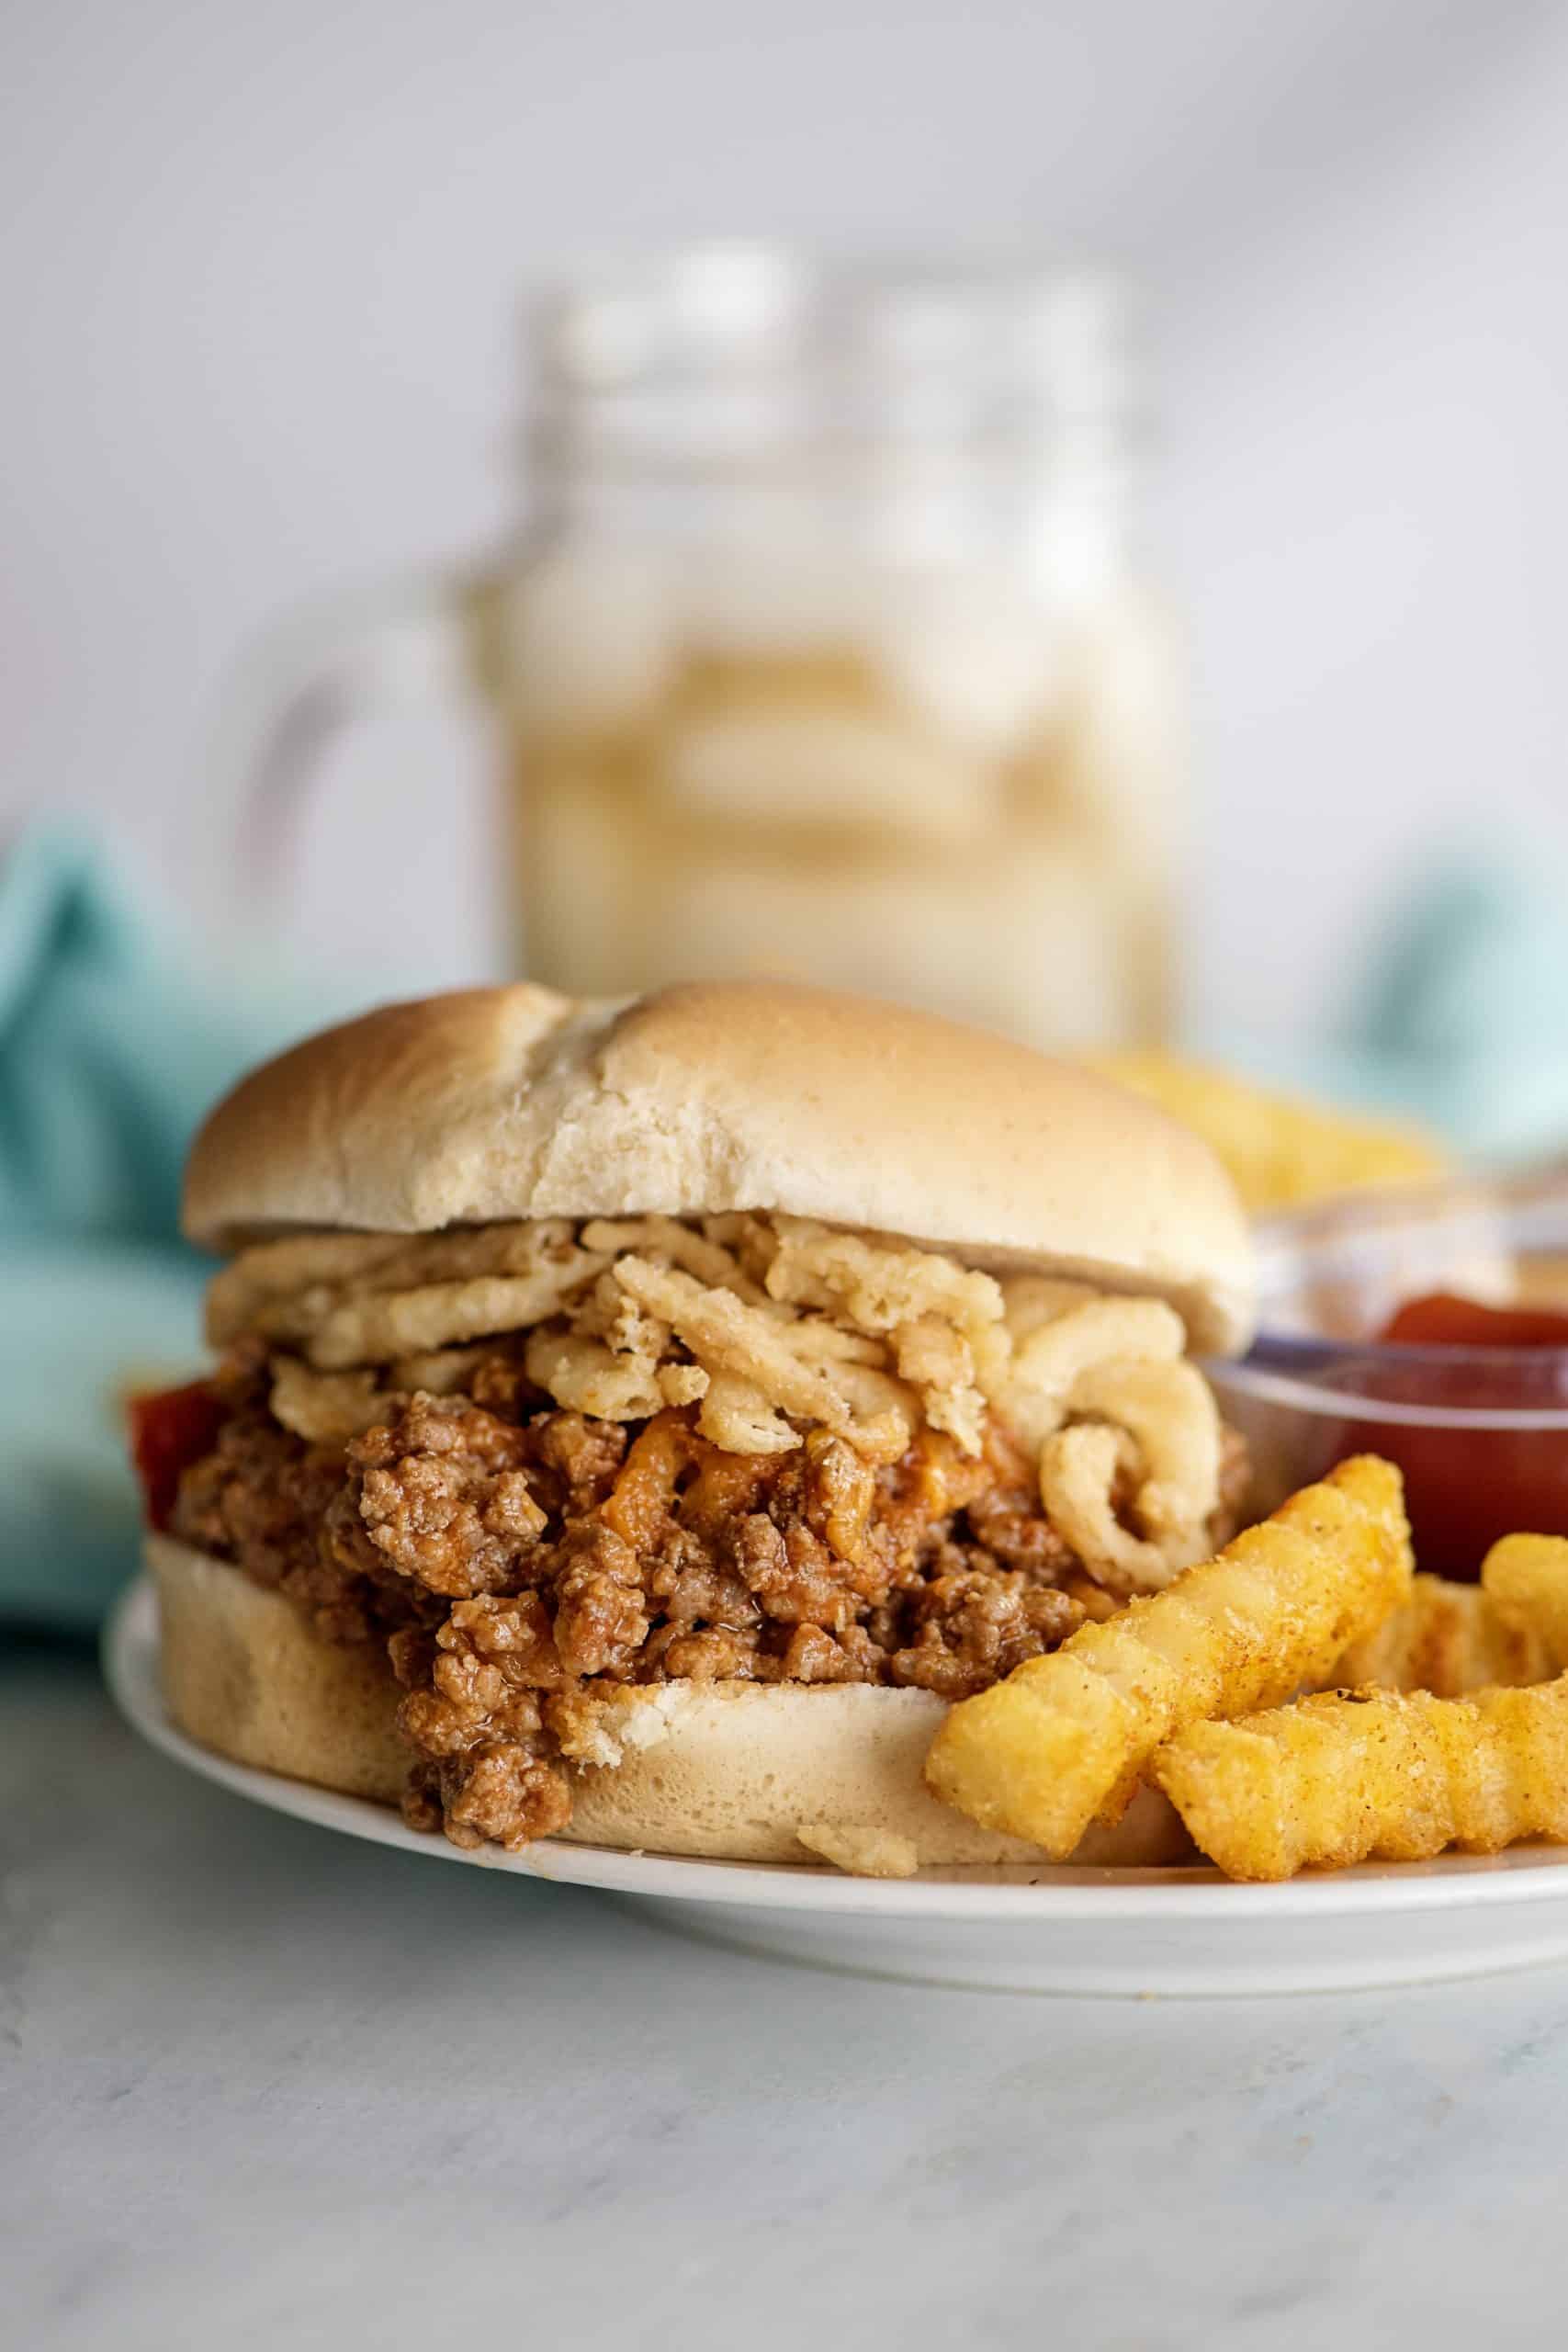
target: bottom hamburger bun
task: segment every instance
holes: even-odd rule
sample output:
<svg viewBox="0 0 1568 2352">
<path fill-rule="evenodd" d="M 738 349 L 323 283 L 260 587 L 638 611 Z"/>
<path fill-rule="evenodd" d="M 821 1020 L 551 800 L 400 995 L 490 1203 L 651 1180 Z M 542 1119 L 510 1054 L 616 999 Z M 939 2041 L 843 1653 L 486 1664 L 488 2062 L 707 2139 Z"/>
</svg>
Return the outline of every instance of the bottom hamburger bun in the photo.
<svg viewBox="0 0 1568 2352">
<path fill-rule="evenodd" d="M 1043 1864 L 1037 1847 L 981 1828 L 930 1795 L 922 1781 L 923 1760 L 947 1704 L 930 1691 L 864 1685 L 669 1684 L 616 1693 L 605 1714 L 604 1760 L 575 1768 L 573 1819 L 562 1836 L 572 1842 L 678 1856 L 797 1864 L 820 1859 L 814 1846 L 851 1856 L 867 1841 L 901 1840 L 921 1868 Z M 254 1583 L 233 1566 L 156 1534 L 146 1546 L 161 1604 L 163 1693 L 175 1724 L 197 1742 L 244 1764 L 385 1804 L 397 1803 L 411 1758 L 394 1725 L 400 1691 L 380 1650 L 325 1643 L 293 1602 Z M 1171 1807 L 1153 1791 L 1143 1791 L 1115 1827 L 1091 1829 L 1073 1860 L 1102 1868 L 1190 1860 L 1192 1849 Z"/>
</svg>

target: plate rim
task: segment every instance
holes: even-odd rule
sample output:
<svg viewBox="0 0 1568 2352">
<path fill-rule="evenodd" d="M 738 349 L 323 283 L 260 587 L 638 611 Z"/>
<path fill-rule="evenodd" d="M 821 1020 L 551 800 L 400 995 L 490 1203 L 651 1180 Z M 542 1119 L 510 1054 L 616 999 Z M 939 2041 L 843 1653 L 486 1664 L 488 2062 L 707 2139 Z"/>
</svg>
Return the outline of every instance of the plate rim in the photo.
<svg viewBox="0 0 1568 2352">
<path fill-rule="evenodd" d="M 141 1572 L 119 1594 L 105 1621 L 99 1657 L 107 1691 L 125 1721 L 148 1743 L 193 1773 L 272 1811 L 416 1856 L 619 1894 L 817 1913 L 983 1922 L 1157 1925 L 1162 1922 L 1391 1917 L 1422 1911 L 1568 1901 L 1568 1848 L 1525 1842 L 1495 1856 L 1445 1855 L 1427 1862 L 1370 1864 L 1267 1884 L 1235 1883 L 1208 1866 L 1111 1870 L 1046 1865 L 1024 1881 L 923 1874 L 906 1880 L 864 1880 L 811 1866 L 675 1857 L 545 1839 L 519 1853 L 456 1848 L 443 1838 L 412 1830 L 390 1807 L 236 1762 L 189 1739 L 168 1717 L 157 1675 L 157 1603 L 152 1580 Z"/>
</svg>

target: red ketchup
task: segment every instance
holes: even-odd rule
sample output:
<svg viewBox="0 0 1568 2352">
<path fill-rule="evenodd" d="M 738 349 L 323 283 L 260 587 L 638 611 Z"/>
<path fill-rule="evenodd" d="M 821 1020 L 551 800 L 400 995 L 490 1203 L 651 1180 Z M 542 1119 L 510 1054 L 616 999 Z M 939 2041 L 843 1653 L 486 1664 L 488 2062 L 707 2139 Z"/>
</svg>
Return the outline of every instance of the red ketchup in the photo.
<svg viewBox="0 0 1568 2352">
<path fill-rule="evenodd" d="M 157 1531 L 166 1528 L 172 1513 L 182 1472 L 213 1446 L 227 1412 L 209 1383 L 199 1381 L 179 1388 L 132 1396 L 128 1407 L 130 1451 L 143 1494 L 149 1524 Z"/>
<path fill-rule="evenodd" d="M 1489 1544 L 1504 1534 L 1519 1531 L 1568 1534 L 1568 1430 L 1417 1428 L 1386 1421 L 1357 1425 L 1347 1450 L 1376 1452 L 1396 1462 L 1404 1472 L 1418 1566 L 1447 1577 L 1473 1581 Z M 1376 1338 L 1412 1348 L 1463 1351 L 1445 1364 L 1440 1353 L 1387 1369 L 1377 1382 L 1382 1398 L 1437 1408 L 1568 1412 L 1568 1314 L 1530 1306 L 1494 1307 L 1451 1294 L 1437 1293 L 1412 1299 L 1399 1307 Z"/>
</svg>

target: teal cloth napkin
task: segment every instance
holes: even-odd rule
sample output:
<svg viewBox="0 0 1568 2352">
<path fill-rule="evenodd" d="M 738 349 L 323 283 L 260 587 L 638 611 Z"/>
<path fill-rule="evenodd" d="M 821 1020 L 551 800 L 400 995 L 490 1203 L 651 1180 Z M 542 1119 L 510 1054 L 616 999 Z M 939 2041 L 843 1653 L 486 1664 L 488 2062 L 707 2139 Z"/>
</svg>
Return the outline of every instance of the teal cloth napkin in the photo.
<svg viewBox="0 0 1568 2352">
<path fill-rule="evenodd" d="M 1514 843 L 1504 854 L 1479 842 L 1431 862 L 1376 928 L 1347 988 L 1345 1014 L 1323 1042 L 1293 1047 L 1258 1041 L 1223 1023 L 1200 1042 L 1204 1051 L 1261 1079 L 1301 1087 L 1333 1101 L 1409 1115 L 1429 1127 L 1471 1161 L 1501 1164 L 1527 1162 L 1568 1150 L 1568 869 L 1548 843 Z"/>
<path fill-rule="evenodd" d="M 0 1622 L 87 1633 L 136 1561 L 138 1509 L 124 1454 L 122 1400 L 129 1388 L 184 1378 L 201 1359 L 198 1299 L 209 1269 L 176 1234 L 180 1169 L 192 1131 L 206 1109 L 248 1063 L 371 994 L 363 978 L 336 993 L 319 979 L 218 978 L 138 899 L 96 846 L 48 828 L 24 836 L 0 865 Z M 1378 937 L 1339 1029 L 1323 1045 L 1288 1054 L 1224 1029 L 1194 1042 L 1204 1051 L 1264 1078 L 1421 1117 L 1471 1156 L 1518 1159 L 1568 1146 L 1568 944 L 1561 919 L 1564 883 L 1544 859 L 1501 862 L 1474 854 L 1431 874 Z"/>
<path fill-rule="evenodd" d="M 0 864 L 0 1622 L 88 1632 L 136 1558 L 138 1508 L 125 1457 L 122 1400 L 128 1388 L 185 1378 L 201 1360 L 199 1296 L 209 1268 L 177 1236 L 182 1159 L 198 1118 L 245 1065 L 324 1018 L 321 988 L 303 982 L 219 985 L 134 897 L 97 846 L 51 827 L 26 833 Z"/>
</svg>

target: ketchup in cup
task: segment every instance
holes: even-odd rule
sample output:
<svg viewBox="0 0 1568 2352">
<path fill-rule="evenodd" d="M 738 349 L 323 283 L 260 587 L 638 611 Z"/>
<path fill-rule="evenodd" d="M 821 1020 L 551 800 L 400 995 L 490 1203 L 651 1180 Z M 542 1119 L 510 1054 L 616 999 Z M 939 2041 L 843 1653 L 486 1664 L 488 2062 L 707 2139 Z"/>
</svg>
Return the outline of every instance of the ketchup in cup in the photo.
<svg viewBox="0 0 1568 2352">
<path fill-rule="evenodd" d="M 1505 1533 L 1523 1532 L 1568 1534 L 1568 1433 L 1560 1428 L 1425 1426 L 1379 1419 L 1354 1426 L 1345 1451 L 1375 1451 L 1403 1469 L 1418 1567 L 1448 1577 L 1473 1581 L 1489 1545 Z M 1379 1370 L 1379 1400 L 1446 1410 L 1479 1410 L 1520 1416 L 1568 1408 L 1568 1314 L 1532 1306 L 1494 1307 L 1449 1293 L 1434 1293 L 1404 1303 L 1377 1335 L 1377 1340 L 1424 1352 Z"/>
<path fill-rule="evenodd" d="M 1568 1312 L 1527 1306 L 1501 1307 L 1485 1305 L 1451 1293 L 1433 1293 L 1401 1305 L 1377 1336 L 1382 1342 L 1416 1346 L 1499 1350 L 1568 1349 Z"/>
</svg>

